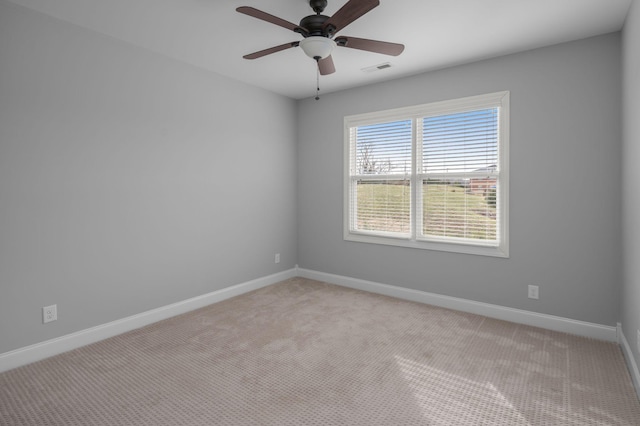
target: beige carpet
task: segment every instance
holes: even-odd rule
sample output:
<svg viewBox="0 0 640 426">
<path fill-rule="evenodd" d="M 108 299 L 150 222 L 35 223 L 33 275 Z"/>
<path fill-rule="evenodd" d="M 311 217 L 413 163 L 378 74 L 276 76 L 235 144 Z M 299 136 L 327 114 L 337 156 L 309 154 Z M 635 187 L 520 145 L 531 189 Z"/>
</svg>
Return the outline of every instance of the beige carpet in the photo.
<svg viewBox="0 0 640 426">
<path fill-rule="evenodd" d="M 430 425 L 640 425 L 640 404 L 634 392 L 618 345 L 519 325 L 296 278 L 42 361 L 0 374 L 0 425 Z"/>
</svg>

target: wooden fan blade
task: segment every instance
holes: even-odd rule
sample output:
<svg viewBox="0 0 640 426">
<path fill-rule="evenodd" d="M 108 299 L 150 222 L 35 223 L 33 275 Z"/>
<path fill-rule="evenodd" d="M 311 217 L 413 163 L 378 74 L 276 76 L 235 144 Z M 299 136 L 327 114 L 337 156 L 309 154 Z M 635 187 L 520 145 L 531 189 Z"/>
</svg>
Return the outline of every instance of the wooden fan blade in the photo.
<svg viewBox="0 0 640 426">
<path fill-rule="evenodd" d="M 320 59 L 318 62 L 318 67 L 321 75 L 326 75 L 334 73 L 336 71 L 335 68 L 334 63 L 331 55 L 324 59 Z"/>
<path fill-rule="evenodd" d="M 331 34 L 336 33 L 380 4 L 379 0 L 350 0 L 331 17 L 326 21 L 323 28 L 326 34 Z"/>
<path fill-rule="evenodd" d="M 255 59 L 274 53 L 294 47 L 298 47 L 299 43 L 298 41 L 295 41 L 270 48 L 259 51 L 243 56 L 244 59 Z"/>
<path fill-rule="evenodd" d="M 394 56 L 400 55 L 404 49 L 404 45 L 402 44 L 393 43 L 353 37 L 341 36 L 334 40 L 338 46 L 346 47 Z"/>
<path fill-rule="evenodd" d="M 294 31 L 298 26 L 298 25 L 259 10 L 252 7 L 243 6 L 237 8 L 236 11 L 253 17 L 285 28 Z"/>
</svg>

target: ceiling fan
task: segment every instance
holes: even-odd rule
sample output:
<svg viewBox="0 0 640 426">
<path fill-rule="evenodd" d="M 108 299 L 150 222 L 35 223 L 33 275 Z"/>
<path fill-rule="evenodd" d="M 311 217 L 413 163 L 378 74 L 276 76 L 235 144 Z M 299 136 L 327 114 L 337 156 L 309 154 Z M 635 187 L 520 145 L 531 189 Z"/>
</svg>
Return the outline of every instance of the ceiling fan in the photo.
<svg viewBox="0 0 640 426">
<path fill-rule="evenodd" d="M 243 6 L 235 9 L 239 12 L 274 24 L 302 35 L 303 40 L 290 42 L 242 56 L 246 59 L 254 59 L 294 47 L 300 46 L 307 56 L 317 61 L 319 73 L 324 76 L 335 72 L 335 68 L 331 54 L 334 48 L 338 46 L 396 56 L 402 53 L 404 45 L 400 44 L 346 36 L 334 36 L 341 30 L 380 4 L 379 0 L 349 0 L 332 17 L 321 15 L 327 5 L 327 0 L 309 0 L 309 5 L 316 14 L 304 17 L 298 25 L 251 7 Z"/>
</svg>

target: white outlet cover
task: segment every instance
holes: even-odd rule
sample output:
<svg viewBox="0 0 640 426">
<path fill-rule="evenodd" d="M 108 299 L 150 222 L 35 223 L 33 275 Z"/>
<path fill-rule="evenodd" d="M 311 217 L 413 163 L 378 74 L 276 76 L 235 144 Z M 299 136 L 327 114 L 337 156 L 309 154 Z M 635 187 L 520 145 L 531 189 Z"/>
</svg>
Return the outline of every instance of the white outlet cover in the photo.
<svg viewBox="0 0 640 426">
<path fill-rule="evenodd" d="M 43 319 L 43 323 L 47 323 L 49 322 L 56 321 L 57 319 L 57 305 L 49 305 L 51 306 L 43 307 L 42 309 Z"/>
</svg>

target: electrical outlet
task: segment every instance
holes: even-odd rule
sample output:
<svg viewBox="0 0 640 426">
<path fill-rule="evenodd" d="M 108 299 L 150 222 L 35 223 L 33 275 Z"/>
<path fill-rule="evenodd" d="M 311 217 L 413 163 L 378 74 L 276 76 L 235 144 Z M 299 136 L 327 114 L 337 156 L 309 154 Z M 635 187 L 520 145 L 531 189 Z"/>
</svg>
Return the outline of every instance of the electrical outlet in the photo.
<svg viewBox="0 0 640 426">
<path fill-rule="evenodd" d="M 528 298 L 533 299 L 539 299 L 539 287 L 534 285 L 529 285 L 528 288 Z"/>
<path fill-rule="evenodd" d="M 57 305 L 53 304 L 55 305 L 47 306 L 42 308 L 43 322 L 44 323 L 52 322 L 57 320 Z"/>
<path fill-rule="evenodd" d="M 277 264 L 280 263 L 280 253 L 276 253 L 275 256 L 274 262 Z"/>
</svg>

